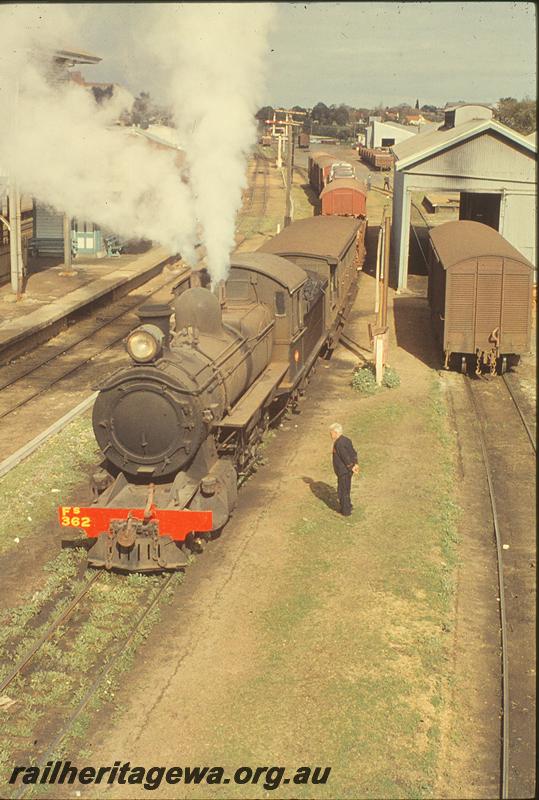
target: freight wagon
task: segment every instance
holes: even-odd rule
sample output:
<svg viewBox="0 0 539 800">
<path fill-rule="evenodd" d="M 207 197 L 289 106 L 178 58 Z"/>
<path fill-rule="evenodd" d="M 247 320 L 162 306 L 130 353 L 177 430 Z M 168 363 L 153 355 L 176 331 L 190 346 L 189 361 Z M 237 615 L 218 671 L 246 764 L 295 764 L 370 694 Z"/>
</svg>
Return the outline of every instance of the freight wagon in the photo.
<svg viewBox="0 0 539 800">
<path fill-rule="evenodd" d="M 495 230 L 489 226 L 473 221 L 462 220 L 449 222 L 430 231 L 429 274 L 428 295 L 434 332 L 443 350 L 446 368 L 456 361 L 463 373 L 473 366 L 478 375 L 485 366 L 492 373 L 505 371 L 509 363 L 517 363 L 520 355 L 530 351 L 533 277 L 533 265 Z"/>
<path fill-rule="evenodd" d="M 335 178 L 323 189 L 320 195 L 320 210 L 322 215 L 335 215 L 361 217 L 365 217 L 367 200 L 366 195 L 366 188 L 364 184 L 355 178 Z"/>
<path fill-rule="evenodd" d="M 330 331 L 326 350 L 331 351 L 336 344 L 355 295 L 357 283 L 357 271 L 362 269 L 365 257 L 365 240 L 367 225 L 365 218 L 360 220 L 337 216 L 318 216 L 297 221 L 263 244 L 259 251 L 281 256 L 303 268 L 310 274 L 318 277 L 323 282 L 325 299 L 324 304 L 325 327 Z"/>
<path fill-rule="evenodd" d="M 392 168 L 394 161 L 394 155 L 386 149 L 380 148 L 369 148 L 359 145 L 358 152 L 360 159 L 377 170 L 389 170 Z"/>
</svg>

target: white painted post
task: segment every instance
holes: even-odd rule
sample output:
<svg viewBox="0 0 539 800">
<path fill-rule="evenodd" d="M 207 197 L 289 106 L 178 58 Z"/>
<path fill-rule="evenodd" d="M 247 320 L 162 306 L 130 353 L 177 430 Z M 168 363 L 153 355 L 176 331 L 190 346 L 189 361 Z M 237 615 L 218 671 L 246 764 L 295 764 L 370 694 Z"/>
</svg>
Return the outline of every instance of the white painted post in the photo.
<svg viewBox="0 0 539 800">
<path fill-rule="evenodd" d="M 383 377 L 383 367 L 384 345 L 384 339 L 383 335 L 377 335 L 375 338 L 375 373 L 376 381 L 377 385 L 381 385 Z"/>
<path fill-rule="evenodd" d="M 380 295 L 380 283 L 381 263 L 381 259 L 382 247 L 381 249 L 383 230 L 383 222 L 378 233 L 377 251 L 376 260 L 376 272 L 375 295 L 375 306 L 374 310 L 377 315 L 379 311 Z"/>
<path fill-rule="evenodd" d="M 18 299 L 22 297 L 24 286 L 24 266 L 22 254 L 21 225 L 21 214 L 20 195 L 16 183 L 12 181 L 9 187 L 9 214 L 10 246 L 11 276 L 11 286 Z"/>
</svg>

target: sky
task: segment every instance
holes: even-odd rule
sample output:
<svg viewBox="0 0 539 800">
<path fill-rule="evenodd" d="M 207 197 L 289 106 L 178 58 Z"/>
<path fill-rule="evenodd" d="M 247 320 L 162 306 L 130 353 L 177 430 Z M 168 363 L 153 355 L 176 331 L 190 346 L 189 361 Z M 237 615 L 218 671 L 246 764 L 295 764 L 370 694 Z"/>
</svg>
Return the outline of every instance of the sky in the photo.
<svg viewBox="0 0 539 800">
<path fill-rule="evenodd" d="M 403 102 L 439 105 L 458 100 L 492 103 L 505 96 L 520 98 L 536 96 L 536 12 L 533 2 L 440 2 L 426 3 L 322 2 L 318 3 L 277 3 L 274 23 L 268 40 L 266 104 L 274 106 L 302 105 L 310 108 L 319 101 L 329 104 L 345 103 L 355 107 L 389 106 Z M 161 88 L 152 74 L 152 65 L 139 51 L 130 29 L 133 15 L 152 15 L 152 3 L 126 4 L 81 4 L 83 41 L 72 44 L 104 57 L 101 65 L 84 68 L 88 80 L 119 82 L 132 91 L 149 90 L 158 101 Z"/>
</svg>

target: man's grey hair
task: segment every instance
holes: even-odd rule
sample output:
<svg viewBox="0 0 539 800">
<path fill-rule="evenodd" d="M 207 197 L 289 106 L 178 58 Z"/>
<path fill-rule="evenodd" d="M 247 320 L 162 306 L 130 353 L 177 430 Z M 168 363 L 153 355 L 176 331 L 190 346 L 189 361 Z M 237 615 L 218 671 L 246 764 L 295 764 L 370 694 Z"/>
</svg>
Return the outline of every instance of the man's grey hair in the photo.
<svg viewBox="0 0 539 800">
<path fill-rule="evenodd" d="M 338 435 L 342 435 L 343 429 L 342 425 L 338 423 L 334 423 L 329 427 L 330 431 L 335 431 Z"/>
</svg>

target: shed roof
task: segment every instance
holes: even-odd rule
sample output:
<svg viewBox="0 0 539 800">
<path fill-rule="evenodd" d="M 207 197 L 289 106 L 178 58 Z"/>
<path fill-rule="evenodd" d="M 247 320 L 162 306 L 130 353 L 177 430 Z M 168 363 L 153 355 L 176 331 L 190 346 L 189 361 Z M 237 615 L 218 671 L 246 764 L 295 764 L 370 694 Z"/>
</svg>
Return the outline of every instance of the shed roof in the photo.
<svg viewBox="0 0 539 800">
<path fill-rule="evenodd" d="M 54 50 L 54 58 L 59 61 L 65 61 L 80 64 L 96 64 L 102 61 L 102 57 L 91 54 L 81 50 L 61 49 Z"/>
<path fill-rule="evenodd" d="M 398 171 L 411 166 L 419 161 L 430 157 L 477 134 L 489 131 L 494 131 L 506 139 L 520 146 L 531 153 L 536 153 L 536 146 L 527 138 L 508 127 L 491 119 L 479 119 L 466 122 L 447 129 L 443 125 L 436 129 L 421 133 L 391 147 L 392 151 L 396 157 L 395 168 Z"/>
<path fill-rule="evenodd" d="M 494 229 L 482 223 L 466 220 L 449 221 L 431 230 L 429 235 L 442 266 L 446 269 L 462 261 L 472 258 L 492 256 L 512 259 L 527 265 L 533 270 L 532 264 L 514 247 Z"/>
<path fill-rule="evenodd" d="M 356 236 L 361 223 L 354 218 L 334 216 L 317 216 L 296 221 L 271 239 L 262 245 L 258 252 L 274 253 L 284 255 L 302 255 L 322 258 L 330 262 L 337 263 Z"/>
<path fill-rule="evenodd" d="M 393 121 L 388 120 L 383 122 L 379 123 L 380 124 L 392 127 L 401 130 L 405 131 L 414 135 L 417 135 L 417 126 L 404 125 L 400 123 Z"/>
<path fill-rule="evenodd" d="M 320 195 L 321 197 L 337 189 L 348 189 L 359 192 L 366 195 L 366 185 L 355 178 L 335 178 L 325 186 Z"/>
<path fill-rule="evenodd" d="M 279 283 L 291 293 L 297 290 L 307 279 L 307 274 L 302 268 L 278 255 L 258 251 L 253 253 L 246 253 L 244 252 L 232 254 L 231 259 L 231 267 L 243 268 L 263 274 Z"/>
</svg>

